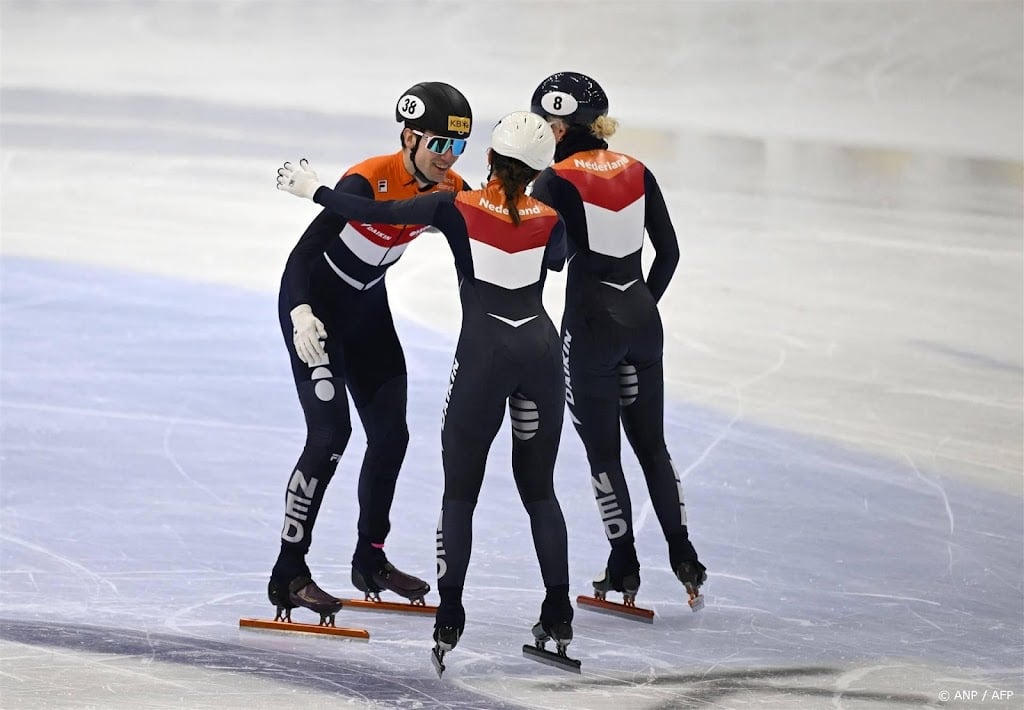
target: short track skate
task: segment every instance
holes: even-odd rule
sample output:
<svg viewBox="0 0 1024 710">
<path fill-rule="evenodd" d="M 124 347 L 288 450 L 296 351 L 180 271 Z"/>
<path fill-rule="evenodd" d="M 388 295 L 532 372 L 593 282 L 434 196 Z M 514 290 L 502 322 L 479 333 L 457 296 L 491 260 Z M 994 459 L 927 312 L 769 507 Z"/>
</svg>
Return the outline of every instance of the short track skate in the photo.
<svg viewBox="0 0 1024 710">
<path fill-rule="evenodd" d="M 699 611 L 704 608 L 705 600 L 703 595 L 697 590 L 693 590 L 687 589 L 688 595 L 688 599 L 687 603 L 692 611 L 695 612 Z"/>
<path fill-rule="evenodd" d="M 579 594 L 576 601 L 579 608 L 598 612 L 646 623 L 653 623 L 655 612 L 650 609 L 636 606 L 634 600 L 625 601 L 621 603 L 614 602 L 597 596 L 590 597 Z"/>
<path fill-rule="evenodd" d="M 582 594 L 577 597 L 577 607 L 621 617 L 646 623 L 652 623 L 655 615 L 653 610 L 636 606 L 636 596 L 639 586 L 639 577 L 631 576 L 624 578 L 622 586 L 623 602 L 619 603 L 607 600 L 607 592 L 612 591 L 620 591 L 613 588 L 609 581 L 607 570 L 602 576 L 593 582 L 594 594 L 591 598 Z"/>
<path fill-rule="evenodd" d="M 556 624 L 549 631 L 544 629 L 542 623 L 538 622 L 533 626 L 534 644 L 524 644 L 522 650 L 525 657 L 570 672 L 581 673 L 581 661 L 567 656 L 566 650 L 572 639 L 571 627 L 567 624 Z M 551 651 L 546 648 L 547 641 L 555 641 L 555 650 Z M 560 634 L 561 627 L 565 627 L 568 633 L 567 637 Z"/>
<path fill-rule="evenodd" d="M 455 648 L 461 635 L 460 628 L 452 626 L 445 626 L 440 628 L 436 628 L 433 636 L 435 644 L 432 650 L 431 658 L 432 664 L 439 678 L 441 678 L 446 668 L 444 661 L 445 654 Z"/>
<path fill-rule="evenodd" d="M 338 627 L 335 623 L 335 614 L 343 608 L 343 601 L 323 591 L 309 576 L 299 576 L 286 584 L 272 578 L 268 586 L 268 596 L 276 608 L 275 618 L 271 620 L 251 618 L 240 618 L 239 623 L 240 628 L 307 633 L 344 637 L 369 641 L 369 634 L 365 629 L 357 628 Z M 321 616 L 319 624 L 295 622 L 291 618 L 291 610 L 300 607 L 308 609 Z"/>
<path fill-rule="evenodd" d="M 379 596 L 367 593 L 365 599 L 346 599 L 342 600 L 346 609 L 383 612 L 392 612 L 427 615 L 435 615 L 437 606 L 427 605 L 423 599 L 411 600 L 404 602 L 391 602 L 381 600 Z"/>
<path fill-rule="evenodd" d="M 335 626 L 333 614 L 326 620 L 322 619 L 320 624 L 297 622 L 292 621 L 289 614 L 286 618 L 276 618 L 272 620 L 243 617 L 239 619 L 239 627 L 247 629 L 293 632 L 350 638 L 351 639 L 368 641 L 371 637 L 366 629 Z"/>
<path fill-rule="evenodd" d="M 707 580 L 706 568 L 697 558 L 696 552 L 689 540 L 676 541 L 675 550 L 670 556 L 675 559 L 672 563 L 675 576 L 683 584 L 688 596 L 688 604 L 692 611 L 696 612 L 704 607 L 704 598 L 700 592 L 700 588 Z"/>
<path fill-rule="evenodd" d="M 430 591 L 430 585 L 421 579 L 400 571 L 384 558 L 376 566 L 377 571 L 372 574 L 365 574 L 353 564 L 351 575 L 352 584 L 364 595 L 364 599 L 347 599 L 343 600 L 345 606 L 352 609 L 434 615 L 438 607 L 425 604 L 424 596 Z M 385 589 L 407 599 L 407 602 L 392 602 L 382 600 L 380 594 Z"/>
</svg>

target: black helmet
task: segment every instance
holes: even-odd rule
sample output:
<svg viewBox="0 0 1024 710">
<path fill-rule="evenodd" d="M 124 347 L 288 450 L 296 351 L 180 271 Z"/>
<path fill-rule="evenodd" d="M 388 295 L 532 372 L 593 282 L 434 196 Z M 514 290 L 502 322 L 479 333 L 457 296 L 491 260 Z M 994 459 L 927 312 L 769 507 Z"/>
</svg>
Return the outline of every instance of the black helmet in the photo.
<svg viewBox="0 0 1024 710">
<path fill-rule="evenodd" d="M 601 115 L 607 114 L 609 104 L 605 92 L 595 80 L 583 74 L 572 72 L 558 72 L 543 80 L 536 89 L 531 100 L 531 110 L 545 117 L 556 117 L 564 120 L 570 124 L 588 126 Z"/>
<path fill-rule="evenodd" d="M 395 116 L 397 122 L 404 122 L 406 127 L 421 130 L 428 130 L 437 135 L 448 137 L 465 139 L 470 135 L 472 124 L 472 113 L 469 103 L 463 94 L 448 84 L 441 82 L 421 82 L 407 89 L 396 103 Z"/>
</svg>

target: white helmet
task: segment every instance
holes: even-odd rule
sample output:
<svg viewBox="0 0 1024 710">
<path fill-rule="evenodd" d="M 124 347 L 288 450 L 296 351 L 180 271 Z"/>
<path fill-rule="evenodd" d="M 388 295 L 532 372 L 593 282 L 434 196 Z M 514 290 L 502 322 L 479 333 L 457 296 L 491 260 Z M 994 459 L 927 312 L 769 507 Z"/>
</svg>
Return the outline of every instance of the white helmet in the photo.
<svg viewBox="0 0 1024 710">
<path fill-rule="evenodd" d="M 494 152 L 507 157 L 517 159 L 536 170 L 542 170 L 550 164 L 555 152 L 555 139 L 551 128 L 546 120 L 540 116 L 528 111 L 516 111 L 505 116 L 500 120 L 492 131 L 490 147 Z"/>
</svg>

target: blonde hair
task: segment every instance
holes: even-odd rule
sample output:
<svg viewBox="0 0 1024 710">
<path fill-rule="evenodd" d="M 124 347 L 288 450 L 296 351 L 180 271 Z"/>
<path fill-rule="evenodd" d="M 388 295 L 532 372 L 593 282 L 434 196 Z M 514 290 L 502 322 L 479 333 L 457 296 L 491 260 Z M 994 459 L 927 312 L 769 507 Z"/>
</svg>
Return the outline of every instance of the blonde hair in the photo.
<svg viewBox="0 0 1024 710">
<path fill-rule="evenodd" d="M 619 121 L 606 115 L 601 115 L 588 126 L 589 133 L 602 141 L 606 141 L 614 135 L 619 125 Z M 570 128 L 570 124 L 564 119 L 556 117 L 548 117 L 549 122 L 558 125 L 567 130 Z"/>
<path fill-rule="evenodd" d="M 590 131 L 595 137 L 604 141 L 613 136 L 619 125 L 619 121 L 606 115 L 600 115 L 590 126 Z"/>
</svg>

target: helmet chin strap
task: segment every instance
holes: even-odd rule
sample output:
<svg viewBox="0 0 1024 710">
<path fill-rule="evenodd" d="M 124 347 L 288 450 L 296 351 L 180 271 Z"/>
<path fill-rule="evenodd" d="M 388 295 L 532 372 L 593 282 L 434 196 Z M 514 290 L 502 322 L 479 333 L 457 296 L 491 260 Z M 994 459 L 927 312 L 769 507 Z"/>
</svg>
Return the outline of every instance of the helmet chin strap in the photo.
<svg viewBox="0 0 1024 710">
<path fill-rule="evenodd" d="M 413 167 L 413 174 L 416 180 L 421 183 L 418 189 L 422 192 L 430 189 L 439 183 L 429 179 L 419 168 L 415 160 L 417 151 L 420 145 L 421 137 L 416 134 L 416 141 L 410 152 L 410 161 Z"/>
</svg>

